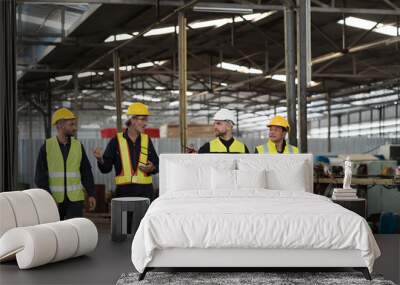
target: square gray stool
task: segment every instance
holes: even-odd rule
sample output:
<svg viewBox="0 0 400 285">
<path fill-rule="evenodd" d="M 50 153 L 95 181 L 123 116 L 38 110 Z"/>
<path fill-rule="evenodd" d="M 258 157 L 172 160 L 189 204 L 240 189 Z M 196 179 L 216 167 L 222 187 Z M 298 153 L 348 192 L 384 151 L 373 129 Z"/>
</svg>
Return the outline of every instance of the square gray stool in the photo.
<svg viewBox="0 0 400 285">
<path fill-rule="evenodd" d="M 150 199 L 142 197 L 121 197 L 112 199 L 111 204 L 111 237 L 112 241 L 122 241 L 126 239 L 128 234 L 127 229 L 128 213 L 131 212 L 132 213 L 131 234 L 135 234 L 139 226 L 141 220 L 144 216 L 150 204 Z"/>
</svg>

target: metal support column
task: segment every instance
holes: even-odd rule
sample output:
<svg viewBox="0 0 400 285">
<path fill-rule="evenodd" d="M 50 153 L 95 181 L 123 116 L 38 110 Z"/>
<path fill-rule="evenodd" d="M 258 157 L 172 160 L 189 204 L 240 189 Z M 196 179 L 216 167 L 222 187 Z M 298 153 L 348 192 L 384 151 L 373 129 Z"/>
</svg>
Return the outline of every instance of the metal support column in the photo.
<svg viewBox="0 0 400 285">
<path fill-rule="evenodd" d="M 241 136 L 240 135 L 239 126 L 239 109 L 236 109 L 236 123 L 237 137 Z"/>
<path fill-rule="evenodd" d="M 73 74 L 74 93 L 73 100 L 72 99 L 73 105 L 72 107 L 71 105 L 71 109 L 76 110 L 78 109 L 78 105 L 79 89 L 79 83 L 78 74 L 76 73 Z"/>
<path fill-rule="evenodd" d="M 64 41 L 66 33 L 65 28 L 65 19 L 66 11 L 65 6 L 62 6 L 61 11 L 61 40 Z"/>
<path fill-rule="evenodd" d="M 0 15 L 1 20 L 0 31 L 0 138 L 0 192 L 5 191 L 12 191 L 16 189 L 16 185 L 18 173 L 18 169 L 17 164 L 18 160 L 17 103 L 16 68 L 16 0 L 9 0 L 7 1 L 0 1 Z"/>
<path fill-rule="evenodd" d="M 328 143 L 327 152 L 330 153 L 331 151 L 331 97 L 329 91 L 327 94 L 327 102 L 328 120 Z"/>
<path fill-rule="evenodd" d="M 270 70 L 269 65 L 269 48 L 268 41 L 265 41 L 265 51 L 264 68 L 264 73 L 268 74 Z M 294 15 L 293 16 L 294 18 Z"/>
<path fill-rule="evenodd" d="M 212 55 L 209 55 L 209 88 L 210 92 L 212 91 L 213 87 L 213 73 L 212 75 L 213 60 Z"/>
<path fill-rule="evenodd" d="M 122 120 L 121 95 L 121 85 L 120 64 L 120 59 L 118 51 L 114 51 L 113 55 L 114 71 L 114 82 L 115 98 L 117 118 L 116 122 L 117 124 L 117 128 L 118 132 L 122 132 Z"/>
<path fill-rule="evenodd" d="M 180 134 L 181 152 L 184 153 L 187 145 L 187 123 L 186 119 L 187 115 L 187 98 L 186 94 L 187 86 L 187 37 L 186 24 L 187 20 L 184 13 L 180 12 L 178 16 L 179 35 L 178 42 L 179 64 L 179 116 Z"/>
<path fill-rule="evenodd" d="M 286 90 L 287 110 L 287 116 L 290 127 L 289 136 L 289 143 L 293 145 L 297 145 L 297 131 L 296 108 L 296 96 L 295 73 L 296 72 L 295 65 L 295 17 L 294 8 L 291 6 L 285 6 L 284 16 L 285 32 L 285 55 L 286 81 L 285 86 Z"/>
<path fill-rule="evenodd" d="M 298 145 L 300 153 L 306 153 L 308 149 L 307 142 L 307 49 L 312 47 L 307 47 L 307 19 L 307 9 L 307 5 L 310 0 L 298 0 L 297 25 L 297 75 L 298 83 L 297 87 L 298 105 L 298 109 L 299 141 Z"/>
<path fill-rule="evenodd" d="M 51 90 L 49 89 L 46 90 L 47 94 L 47 115 L 45 121 L 46 119 L 46 128 L 45 130 L 46 138 L 50 138 L 51 137 L 52 129 L 51 116 L 52 118 L 52 101 Z"/>
<path fill-rule="evenodd" d="M 27 109 L 28 109 L 28 134 L 29 139 L 28 146 L 28 157 L 29 177 L 29 183 L 31 188 L 35 187 L 34 186 L 34 176 L 35 178 L 34 169 L 35 169 L 33 157 L 33 123 L 32 108 L 32 104 L 28 103 Z"/>
<path fill-rule="evenodd" d="M 399 131 L 398 133 L 399 129 L 399 105 L 397 102 L 396 107 L 396 112 L 395 110 L 396 117 L 395 115 L 396 121 L 396 130 L 395 135 L 396 139 L 396 143 L 399 143 L 400 139 L 399 141 L 400 136 L 399 138 Z"/>
</svg>

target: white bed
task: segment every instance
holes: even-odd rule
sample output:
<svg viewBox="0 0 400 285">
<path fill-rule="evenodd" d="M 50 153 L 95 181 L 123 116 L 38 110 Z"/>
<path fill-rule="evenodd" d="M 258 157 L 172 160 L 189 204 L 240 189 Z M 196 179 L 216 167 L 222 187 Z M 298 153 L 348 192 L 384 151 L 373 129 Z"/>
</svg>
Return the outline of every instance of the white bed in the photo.
<svg viewBox="0 0 400 285">
<path fill-rule="evenodd" d="M 313 194 L 312 155 L 307 154 L 295 155 L 190 155 L 162 154 L 160 160 L 160 197 L 153 202 L 141 223 L 132 243 L 132 262 L 143 278 L 147 270 L 157 267 L 295 267 L 351 267 L 363 269 L 364 274 L 368 279 L 375 260 L 381 254 L 366 221 L 356 214 L 332 202 L 325 197 Z"/>
</svg>

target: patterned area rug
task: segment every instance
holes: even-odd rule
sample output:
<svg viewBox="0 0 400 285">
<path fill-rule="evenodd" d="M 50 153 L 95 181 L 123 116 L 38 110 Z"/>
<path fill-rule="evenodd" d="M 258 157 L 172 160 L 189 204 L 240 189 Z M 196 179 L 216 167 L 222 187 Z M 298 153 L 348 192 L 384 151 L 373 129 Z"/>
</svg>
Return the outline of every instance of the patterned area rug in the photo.
<svg viewBox="0 0 400 285">
<path fill-rule="evenodd" d="M 138 284 L 142 285 L 149 284 L 170 284 L 175 285 L 198 284 L 229 285 L 238 284 L 236 285 L 250 284 L 293 285 L 301 284 L 348 285 L 368 284 L 369 285 L 396 285 L 391 281 L 385 280 L 379 275 L 372 275 L 373 281 L 366 280 L 362 274 L 358 272 L 148 272 L 144 280 L 138 281 L 139 273 L 132 273 L 122 274 L 116 285 L 129 285 Z"/>
</svg>

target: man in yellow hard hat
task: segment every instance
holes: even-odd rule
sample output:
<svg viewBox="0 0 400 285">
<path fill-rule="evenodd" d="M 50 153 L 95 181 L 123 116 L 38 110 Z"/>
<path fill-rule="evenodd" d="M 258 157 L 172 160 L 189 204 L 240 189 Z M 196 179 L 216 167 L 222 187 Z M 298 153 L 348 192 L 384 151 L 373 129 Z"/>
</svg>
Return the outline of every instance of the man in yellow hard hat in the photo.
<svg viewBox="0 0 400 285">
<path fill-rule="evenodd" d="M 222 108 L 214 115 L 214 131 L 216 138 L 206 143 L 199 149 L 198 153 L 250 153 L 246 145 L 233 137 L 233 129 L 235 118 L 234 113 L 230 110 Z"/>
<path fill-rule="evenodd" d="M 98 162 L 98 167 L 102 173 L 109 173 L 114 166 L 115 171 L 116 197 L 146 197 L 152 200 L 153 196 L 152 175 L 158 173 L 158 169 L 159 159 L 149 136 L 144 133 L 145 128 L 150 114 L 147 106 L 141 103 L 132 103 L 129 107 L 127 113 L 130 117 L 126 124 L 127 128 L 125 132 L 118 133 L 108 144 L 104 153 L 100 148 L 96 148 L 93 152 Z"/>
<path fill-rule="evenodd" d="M 266 144 L 257 146 L 255 152 L 261 154 L 294 154 L 298 153 L 298 148 L 287 143 L 285 139 L 286 135 L 290 128 L 288 121 L 284 117 L 280 116 L 276 116 L 269 122 L 267 126 L 269 129 L 269 139 Z"/>
<path fill-rule="evenodd" d="M 84 202 L 84 189 L 88 195 L 89 209 L 93 210 L 96 205 L 94 182 L 91 166 L 84 149 L 83 145 L 75 138 L 77 127 L 77 120 L 75 115 L 69 110 L 65 108 L 60 108 L 52 115 L 52 125 L 56 126 L 57 132 L 56 136 L 46 140 L 40 150 L 36 167 L 35 182 L 38 187 L 49 191 L 52 195 L 58 206 L 61 220 L 66 219 L 83 216 Z"/>
</svg>

